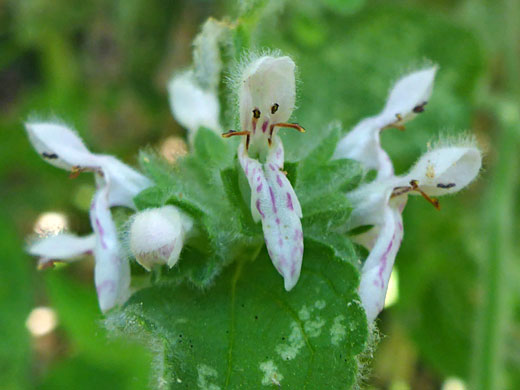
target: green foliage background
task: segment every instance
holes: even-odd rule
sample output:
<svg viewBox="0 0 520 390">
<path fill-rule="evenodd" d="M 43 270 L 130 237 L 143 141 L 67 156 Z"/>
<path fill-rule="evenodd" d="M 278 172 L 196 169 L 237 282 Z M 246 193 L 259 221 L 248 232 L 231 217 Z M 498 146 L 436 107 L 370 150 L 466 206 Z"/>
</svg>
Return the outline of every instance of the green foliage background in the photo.
<svg viewBox="0 0 520 390">
<path fill-rule="evenodd" d="M 296 160 L 307 152 L 325 125 L 337 118 L 347 130 L 363 117 L 380 111 L 390 84 L 404 72 L 430 60 L 441 66 L 427 112 L 409 124 L 405 133 L 385 131 L 382 140 L 399 173 L 406 170 L 439 132 L 452 135 L 471 128 L 486 151 L 485 168 L 479 182 L 455 198 L 443 199 L 440 213 L 417 198 L 411 199 L 404 213 L 405 239 L 396 261 L 400 276 L 399 301 L 382 314 L 379 325 L 384 337 L 376 353 L 372 376 L 367 385 L 379 389 L 406 385 L 414 389 L 437 389 L 447 377 L 454 376 L 483 385 L 482 366 L 488 367 L 489 375 L 500 373 L 501 389 L 520 388 L 520 331 L 517 278 L 520 274 L 517 244 L 512 239 L 519 226 L 515 221 L 518 183 L 516 151 L 518 147 L 520 90 L 518 11 L 514 1 L 436 1 L 300 0 L 288 2 L 175 1 L 143 0 L 73 2 L 44 0 L 18 1 L 0 0 L 0 241 L 3 254 L 0 264 L 0 382 L 6 389 L 114 389 L 144 389 L 149 385 L 152 353 L 129 339 L 110 337 L 102 326 L 92 281 L 92 263 L 84 262 L 52 271 L 36 272 L 33 260 L 23 253 L 24 241 L 39 214 L 50 209 L 68 214 L 71 231 L 89 232 L 88 205 L 93 188 L 89 177 L 80 177 L 71 183 L 66 173 L 41 162 L 28 143 L 21 123 L 27 118 L 57 116 L 74 125 L 91 149 L 118 155 L 126 162 L 137 165 L 137 150 L 145 144 L 157 149 L 167 136 L 184 134 L 169 112 L 165 85 L 172 72 L 191 63 L 191 41 L 206 17 L 243 14 L 245 25 L 252 30 L 257 47 L 277 48 L 293 56 L 300 69 L 299 107 L 295 119 L 309 130 L 305 137 L 288 133 L 283 141 L 290 145 L 287 160 Z M 48 304 L 58 312 L 59 326 L 51 335 L 35 339 L 25 329 L 25 320 L 32 307 Z"/>
</svg>

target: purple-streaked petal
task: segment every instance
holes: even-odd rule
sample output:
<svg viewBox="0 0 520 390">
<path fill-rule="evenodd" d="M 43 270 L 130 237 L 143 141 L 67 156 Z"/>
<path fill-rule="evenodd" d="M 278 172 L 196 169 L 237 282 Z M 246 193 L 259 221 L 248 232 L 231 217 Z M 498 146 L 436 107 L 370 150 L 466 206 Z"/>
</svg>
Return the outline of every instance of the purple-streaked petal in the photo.
<svg viewBox="0 0 520 390">
<path fill-rule="evenodd" d="M 287 206 L 294 211 L 299 218 L 302 218 L 302 211 L 300 203 L 290 182 L 283 171 L 284 163 L 284 151 L 283 144 L 279 136 L 275 135 L 273 138 L 272 144 L 267 155 L 266 164 L 270 168 L 265 170 L 265 171 L 270 178 L 269 180 L 277 183 L 277 187 L 282 188 L 286 191 L 287 201 Z M 273 165 L 276 169 L 272 169 Z"/>
<path fill-rule="evenodd" d="M 398 207 L 387 207 L 384 212 L 384 222 L 380 229 L 379 234 L 362 268 L 359 294 L 369 322 L 372 322 L 383 309 L 390 276 L 396 256 L 400 246 L 403 236 L 403 229 L 401 212 Z"/>
<path fill-rule="evenodd" d="M 96 244 L 94 253 L 95 257 L 95 282 L 100 308 L 104 313 L 118 304 L 124 303 L 129 296 L 130 274 L 130 268 L 128 260 L 123 256 L 118 238 L 116 227 L 111 215 L 109 207 L 109 191 L 110 181 L 108 177 L 105 177 L 106 183 L 98 189 L 92 201 L 90 213 L 91 224 L 96 237 Z"/>
<path fill-rule="evenodd" d="M 273 162 L 267 160 L 265 164 L 261 164 L 256 160 L 249 157 L 246 152 L 244 142 L 239 147 L 239 160 L 248 180 L 251 190 L 251 203 L 253 218 L 261 220 L 265 240 L 269 255 L 277 271 L 283 276 L 285 289 L 289 291 L 294 287 L 299 278 L 303 254 L 303 233 L 300 219 L 301 211 L 299 203 L 289 182 L 273 157 Z"/>
</svg>

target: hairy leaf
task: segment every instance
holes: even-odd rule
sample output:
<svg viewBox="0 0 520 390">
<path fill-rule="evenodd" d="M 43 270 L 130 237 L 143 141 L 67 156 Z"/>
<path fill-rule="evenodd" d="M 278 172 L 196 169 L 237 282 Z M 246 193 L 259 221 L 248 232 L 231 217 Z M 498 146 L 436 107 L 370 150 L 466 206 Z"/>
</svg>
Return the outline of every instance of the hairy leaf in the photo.
<svg viewBox="0 0 520 390">
<path fill-rule="evenodd" d="M 367 332 L 366 317 L 357 297 L 358 273 L 352 265 L 337 258 L 319 246 L 306 241 L 306 251 L 299 284 L 289 294 L 284 290 L 278 274 L 274 272 L 265 251 L 253 261 L 241 261 L 230 267 L 219 277 L 214 287 L 207 291 L 194 290 L 184 285 L 173 287 L 167 284 L 159 284 L 134 294 L 123 310 L 112 314 L 107 321 L 109 325 L 141 337 L 151 337 L 160 346 L 161 382 L 167 389 L 229 389 L 282 388 L 292 390 L 325 388 L 336 389 L 350 389 L 355 384 L 358 367 L 358 356 L 366 348 Z"/>
</svg>

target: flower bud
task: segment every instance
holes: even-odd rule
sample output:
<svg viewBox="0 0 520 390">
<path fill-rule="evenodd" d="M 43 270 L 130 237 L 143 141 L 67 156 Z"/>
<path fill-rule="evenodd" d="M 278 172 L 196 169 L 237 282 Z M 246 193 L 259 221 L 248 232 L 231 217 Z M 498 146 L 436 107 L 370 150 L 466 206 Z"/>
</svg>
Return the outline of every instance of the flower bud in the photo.
<svg viewBox="0 0 520 390">
<path fill-rule="evenodd" d="M 191 219 L 173 206 L 163 206 L 163 207 L 145 210 L 136 214 L 133 218 L 130 229 L 130 248 L 138 263 L 149 271 L 156 264 L 167 264 L 170 268 L 174 266 L 178 260 L 183 246 L 186 234 L 191 230 L 193 223 Z"/>
</svg>

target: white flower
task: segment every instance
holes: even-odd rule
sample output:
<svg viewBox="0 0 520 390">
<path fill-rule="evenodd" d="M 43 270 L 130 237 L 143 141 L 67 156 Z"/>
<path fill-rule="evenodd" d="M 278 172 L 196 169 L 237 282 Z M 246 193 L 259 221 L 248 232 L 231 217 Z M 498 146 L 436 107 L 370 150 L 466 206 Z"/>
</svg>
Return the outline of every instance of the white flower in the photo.
<svg viewBox="0 0 520 390">
<path fill-rule="evenodd" d="M 239 103 L 241 130 L 226 132 L 224 136 L 242 135 L 246 137 L 239 146 L 238 157 L 249 183 L 251 190 L 251 210 L 254 221 L 261 221 L 268 253 L 275 267 L 284 278 L 285 289 L 289 291 L 295 286 L 299 278 L 303 254 L 303 234 L 300 220 L 302 216 L 300 204 L 290 183 L 283 172 L 284 156 L 283 144 L 277 133 L 279 127 L 289 127 L 304 132 L 303 128 L 298 125 L 285 122 L 291 117 L 295 102 L 295 63 L 288 57 L 280 57 L 264 56 L 249 63 L 242 72 L 240 80 Z"/>
<path fill-rule="evenodd" d="M 476 178 L 481 166 L 481 155 L 479 149 L 473 145 L 461 146 L 454 145 L 437 148 L 423 155 L 415 166 L 405 175 L 378 180 L 360 187 L 347 195 L 354 209 L 350 221 L 350 228 L 368 225 L 375 226 L 366 233 L 356 237 L 358 242 L 371 249 L 363 267 L 359 293 L 368 317 L 372 321 L 383 308 L 390 275 L 403 235 L 402 213 L 409 195 L 422 195 L 438 208 L 438 201 L 432 196 L 441 196 L 459 191 Z"/>
<path fill-rule="evenodd" d="M 372 169 L 377 170 L 379 178 L 393 175 L 393 166 L 387 153 L 381 148 L 379 135 L 381 131 L 390 127 L 395 127 L 402 129 L 404 123 L 423 111 L 430 97 L 437 68 L 434 66 L 429 68 L 412 73 L 398 80 L 390 92 L 387 102 L 382 112 L 376 116 L 364 119 L 338 143 L 334 158 L 350 158 L 361 162 L 367 170 Z"/>
<path fill-rule="evenodd" d="M 132 217 L 130 231 L 130 248 L 137 261 L 148 271 L 156 264 L 166 264 L 171 268 L 176 264 L 179 258 L 186 236 L 191 230 L 193 226 L 193 220 L 181 211 L 175 206 L 168 205 L 159 208 L 149 209 L 137 213 Z"/>
<path fill-rule="evenodd" d="M 29 247 L 29 253 L 41 257 L 40 266 L 51 264 L 53 260 L 66 261 L 92 251 L 95 257 L 95 283 L 101 310 L 105 311 L 126 300 L 129 294 L 130 270 L 128 261 L 122 254 L 116 228 L 110 212 L 110 207 L 119 206 L 134 208 L 133 198 L 141 191 L 152 184 L 146 177 L 111 156 L 94 154 L 89 151 L 75 132 L 61 124 L 41 122 L 39 123 L 27 123 L 26 128 L 30 141 L 39 154 L 49 163 L 63 169 L 68 170 L 75 174 L 85 171 L 89 171 L 95 174 L 97 189 L 90 208 L 90 218 L 94 235 L 79 237 L 66 233 L 41 239 Z"/>
<path fill-rule="evenodd" d="M 373 321 L 383 308 L 391 271 L 403 237 L 402 212 L 406 204 L 409 194 L 421 195 L 439 209 L 438 201 L 432 197 L 457 192 L 473 181 L 478 174 L 481 167 L 481 152 L 471 141 L 452 145 L 441 145 L 423 155 L 407 175 L 395 176 L 392 163 L 385 151 L 380 146 L 379 134 L 381 130 L 390 126 L 401 126 L 404 121 L 421 112 L 431 93 L 433 79 L 436 67 L 413 73 L 399 80 L 392 90 L 384 110 L 380 115 L 362 121 L 339 143 L 335 154 L 335 158 L 350 158 L 359 161 L 368 169 L 376 169 L 378 173 L 374 181 L 361 186 L 347 195 L 353 206 L 348 228 L 352 229 L 362 226 L 373 226 L 370 230 L 353 238 L 371 251 L 362 268 L 359 293 L 369 321 Z"/>
</svg>

